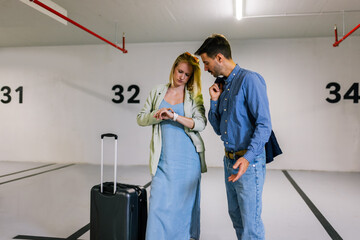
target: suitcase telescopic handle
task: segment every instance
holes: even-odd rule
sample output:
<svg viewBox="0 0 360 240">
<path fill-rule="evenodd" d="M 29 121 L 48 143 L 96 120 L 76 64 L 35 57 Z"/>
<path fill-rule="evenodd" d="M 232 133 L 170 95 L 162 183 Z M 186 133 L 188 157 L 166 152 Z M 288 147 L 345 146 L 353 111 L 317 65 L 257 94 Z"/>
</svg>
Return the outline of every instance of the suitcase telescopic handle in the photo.
<svg viewBox="0 0 360 240">
<path fill-rule="evenodd" d="M 104 137 L 108 137 L 112 138 L 113 136 L 117 141 L 118 137 L 116 134 L 110 133 L 105 133 L 107 134 L 102 134 L 101 137 L 102 140 Z"/>
<path fill-rule="evenodd" d="M 101 134 L 101 178 L 100 191 L 102 194 L 103 190 L 103 164 L 104 166 L 103 160 L 104 162 L 103 157 L 104 153 L 103 148 L 103 138 L 106 137 L 114 137 L 115 139 L 115 152 L 114 169 L 114 187 L 113 191 L 114 195 L 116 191 L 117 173 L 117 153 L 118 155 L 117 148 L 117 142 L 118 136 L 115 134 L 111 133 Z"/>
</svg>

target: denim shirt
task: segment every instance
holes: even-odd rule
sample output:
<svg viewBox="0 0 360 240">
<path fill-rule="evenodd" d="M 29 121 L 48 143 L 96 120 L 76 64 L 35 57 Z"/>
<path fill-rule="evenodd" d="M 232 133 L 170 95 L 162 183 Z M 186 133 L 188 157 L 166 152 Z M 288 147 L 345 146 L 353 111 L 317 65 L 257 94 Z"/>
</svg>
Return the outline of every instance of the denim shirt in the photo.
<svg viewBox="0 0 360 240">
<path fill-rule="evenodd" d="M 225 82 L 222 93 L 217 101 L 211 101 L 208 116 L 209 121 L 213 127 L 215 132 L 220 135 L 225 147 L 226 151 L 233 151 L 248 150 L 244 156 L 250 163 L 254 163 L 255 158 L 264 151 L 265 142 L 268 142 L 272 130 L 269 106 L 266 90 L 266 85 L 264 79 L 260 74 L 241 68 L 237 64 Z"/>
</svg>

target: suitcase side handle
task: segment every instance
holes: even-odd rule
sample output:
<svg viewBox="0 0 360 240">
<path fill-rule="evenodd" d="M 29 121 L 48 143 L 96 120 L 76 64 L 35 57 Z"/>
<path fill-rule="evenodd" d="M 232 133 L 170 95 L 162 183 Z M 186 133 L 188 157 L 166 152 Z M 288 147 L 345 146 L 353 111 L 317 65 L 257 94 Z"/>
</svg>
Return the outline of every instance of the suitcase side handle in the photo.
<svg viewBox="0 0 360 240">
<path fill-rule="evenodd" d="M 115 152 L 114 169 L 114 187 L 113 191 L 114 195 L 116 191 L 117 173 L 117 154 L 118 156 L 117 147 L 117 140 L 118 136 L 115 134 L 111 133 L 101 134 L 101 176 L 100 183 L 101 181 L 100 188 L 100 192 L 103 193 L 103 158 L 104 154 L 103 147 L 103 138 L 106 137 L 114 137 L 115 139 Z"/>
</svg>

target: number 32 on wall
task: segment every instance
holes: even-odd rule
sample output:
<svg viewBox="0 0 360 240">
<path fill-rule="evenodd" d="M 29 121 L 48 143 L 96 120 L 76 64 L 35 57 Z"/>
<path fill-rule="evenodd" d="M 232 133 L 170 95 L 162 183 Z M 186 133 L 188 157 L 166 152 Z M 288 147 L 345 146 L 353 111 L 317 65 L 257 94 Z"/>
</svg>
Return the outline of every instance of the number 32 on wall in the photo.
<svg viewBox="0 0 360 240">
<path fill-rule="evenodd" d="M 123 93 L 124 91 L 124 87 L 121 85 L 114 85 L 112 88 L 113 91 L 115 91 L 114 93 L 116 97 L 112 99 L 113 102 L 117 104 L 119 104 L 123 102 L 125 97 L 124 97 Z M 128 92 L 133 92 L 131 97 L 127 100 L 127 103 L 140 103 L 140 100 L 136 99 L 136 98 L 140 92 L 140 89 L 138 85 L 130 85 L 127 89 Z"/>
<path fill-rule="evenodd" d="M 332 97 L 330 97 L 326 98 L 326 102 L 327 101 L 330 103 L 337 103 L 341 100 L 341 96 L 340 91 L 341 87 L 339 83 L 335 82 L 331 82 L 327 84 L 326 88 L 331 90 L 329 92 Z M 346 92 L 343 97 L 344 100 L 353 100 L 353 103 L 359 103 L 360 96 L 359 93 L 359 83 L 353 83 L 349 89 Z"/>
</svg>

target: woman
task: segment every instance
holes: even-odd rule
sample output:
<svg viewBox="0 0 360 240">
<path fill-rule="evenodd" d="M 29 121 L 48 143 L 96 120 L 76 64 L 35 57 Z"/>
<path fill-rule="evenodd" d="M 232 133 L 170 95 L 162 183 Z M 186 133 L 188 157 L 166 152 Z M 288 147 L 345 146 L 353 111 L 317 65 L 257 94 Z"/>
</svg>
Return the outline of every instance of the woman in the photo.
<svg viewBox="0 0 360 240">
<path fill-rule="evenodd" d="M 176 240 L 199 239 L 200 231 L 200 184 L 201 172 L 207 172 L 204 156 L 204 144 L 199 132 L 203 130 L 207 123 L 201 90 L 201 73 L 198 59 L 191 54 L 187 52 L 177 57 L 171 69 L 169 83 L 157 86 L 150 93 L 143 108 L 137 116 L 137 121 L 140 126 L 147 126 L 152 125 L 152 137 L 150 147 L 150 170 L 152 177 L 149 205 L 149 211 L 146 240 Z"/>
</svg>

